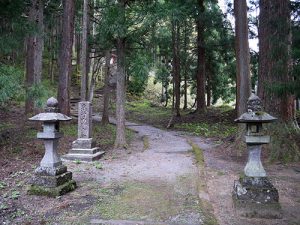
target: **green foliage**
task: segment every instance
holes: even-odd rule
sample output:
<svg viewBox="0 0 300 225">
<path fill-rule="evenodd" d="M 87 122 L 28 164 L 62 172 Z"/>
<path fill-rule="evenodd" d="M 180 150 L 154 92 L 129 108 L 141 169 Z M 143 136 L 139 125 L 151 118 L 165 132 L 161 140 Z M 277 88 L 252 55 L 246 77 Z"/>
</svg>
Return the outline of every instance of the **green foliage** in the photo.
<svg viewBox="0 0 300 225">
<path fill-rule="evenodd" d="M 7 184 L 5 182 L 1 181 L 0 184 L 0 190 L 6 188 Z"/>
<path fill-rule="evenodd" d="M 81 164 L 81 160 L 79 159 L 75 159 L 74 162 L 76 164 Z"/>
<path fill-rule="evenodd" d="M 151 124 L 153 123 L 157 125 L 158 121 L 166 121 L 171 117 L 172 113 L 173 112 L 169 109 L 164 108 L 153 105 L 149 100 L 144 99 L 141 99 L 133 101 L 127 103 L 126 106 L 126 110 L 129 112 L 126 118 L 132 121 L 136 121 L 147 122 Z M 161 127 L 162 123 L 160 123 Z"/>
<path fill-rule="evenodd" d="M 14 100 L 19 99 L 24 92 L 22 82 L 23 84 L 23 73 L 21 69 L 15 67 L 2 64 L 0 64 L 0 105 L 3 105 L 8 102 Z"/>
<path fill-rule="evenodd" d="M 25 35 L 33 28 L 28 24 L 26 16 L 21 15 L 24 13 L 26 5 L 28 4 L 29 0 L 13 0 L 15 1 L 7 0 L 2 0 L 0 3 L 0 58 L 0 62 L 9 61 L 12 59 L 8 56 L 13 52 L 18 55 L 23 52 L 18 50 L 22 48 L 22 44 L 23 46 Z"/>
<path fill-rule="evenodd" d="M 45 80 L 41 82 L 43 83 L 37 84 L 35 84 L 29 88 L 27 94 L 27 98 L 33 99 L 37 108 L 42 108 L 44 107 L 46 102 L 49 97 L 56 96 L 56 90 L 50 82 L 51 81 Z"/>
<path fill-rule="evenodd" d="M 102 149 L 107 149 L 111 148 L 114 144 L 116 136 L 116 126 L 111 124 L 108 124 L 104 126 L 99 123 L 94 123 L 93 126 L 93 137 L 96 141 L 98 146 Z M 128 129 L 125 130 L 126 139 L 128 142 L 129 143 L 130 143 L 134 136 L 134 132 L 132 130 Z"/>
<path fill-rule="evenodd" d="M 135 55 L 128 57 L 130 58 L 129 62 L 128 71 L 129 77 L 130 77 L 127 89 L 132 94 L 140 96 L 144 91 L 146 87 L 148 79 L 148 75 L 150 71 L 149 57 L 145 54 L 135 54 Z"/>
<path fill-rule="evenodd" d="M 14 199 L 18 199 L 20 196 L 20 192 L 18 191 L 12 191 L 10 198 Z"/>
<path fill-rule="evenodd" d="M 97 161 L 93 163 L 94 167 L 97 169 L 98 169 L 102 170 L 103 168 L 103 164 L 100 162 Z"/>
<path fill-rule="evenodd" d="M 285 163 L 296 161 L 300 161 L 300 133 L 299 128 L 296 128 L 295 124 L 291 123 L 274 123 L 267 126 L 268 133 L 271 135 L 271 142 L 269 147 L 268 148 L 270 152 L 270 157 L 269 157 L 271 161 L 281 161 Z"/>
<path fill-rule="evenodd" d="M 63 125 L 62 123 L 60 130 L 61 128 L 61 131 L 65 134 L 63 135 L 74 137 L 76 137 L 78 132 L 77 125 L 78 124 L 70 123 L 64 123 Z"/>
</svg>

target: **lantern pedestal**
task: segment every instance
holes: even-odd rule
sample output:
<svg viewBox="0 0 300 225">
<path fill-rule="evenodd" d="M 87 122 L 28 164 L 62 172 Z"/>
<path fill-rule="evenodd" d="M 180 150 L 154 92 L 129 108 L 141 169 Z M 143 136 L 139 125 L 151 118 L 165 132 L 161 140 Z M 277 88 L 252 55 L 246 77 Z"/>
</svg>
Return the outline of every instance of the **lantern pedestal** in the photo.
<svg viewBox="0 0 300 225">
<path fill-rule="evenodd" d="M 60 166 L 56 168 L 42 167 L 40 166 L 35 170 L 34 175 L 30 181 L 29 180 L 30 185 L 28 187 L 28 194 L 39 195 L 43 195 L 51 197 L 54 197 L 62 195 L 68 192 L 73 191 L 76 187 L 76 183 L 72 178 L 72 173 L 67 171 L 67 167 L 65 166 Z"/>
<path fill-rule="evenodd" d="M 282 218 L 282 212 L 281 207 L 279 203 L 279 197 L 277 189 L 272 184 L 267 177 L 245 177 L 239 179 L 234 182 L 233 199 L 234 206 L 238 215 L 246 217 L 267 218 L 273 218 L 275 219 Z"/>
</svg>

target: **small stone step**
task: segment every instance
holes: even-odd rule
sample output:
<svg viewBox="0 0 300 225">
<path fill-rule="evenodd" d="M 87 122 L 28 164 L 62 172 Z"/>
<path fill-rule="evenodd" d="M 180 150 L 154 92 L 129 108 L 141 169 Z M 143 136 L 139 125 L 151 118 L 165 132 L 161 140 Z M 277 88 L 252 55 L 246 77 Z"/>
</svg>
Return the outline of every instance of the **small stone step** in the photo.
<svg viewBox="0 0 300 225">
<path fill-rule="evenodd" d="M 64 161 L 73 161 L 77 160 L 85 162 L 90 162 L 95 161 L 101 158 L 105 153 L 104 151 L 101 151 L 94 154 L 67 154 L 62 156 L 61 159 Z"/>
<path fill-rule="evenodd" d="M 88 149 L 72 148 L 69 153 L 72 154 L 94 154 L 98 152 L 99 152 L 99 148 L 97 147 L 93 147 L 95 148 Z"/>
</svg>

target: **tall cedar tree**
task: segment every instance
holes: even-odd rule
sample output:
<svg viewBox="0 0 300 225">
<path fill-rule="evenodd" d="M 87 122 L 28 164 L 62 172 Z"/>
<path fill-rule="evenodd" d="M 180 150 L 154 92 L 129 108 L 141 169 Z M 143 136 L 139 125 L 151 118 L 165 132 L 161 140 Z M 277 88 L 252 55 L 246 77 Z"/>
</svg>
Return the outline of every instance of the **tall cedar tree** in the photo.
<svg viewBox="0 0 300 225">
<path fill-rule="evenodd" d="M 196 107 L 197 112 L 200 112 L 206 109 L 205 94 L 205 57 L 204 36 L 204 27 L 205 29 L 203 15 L 205 8 L 204 4 L 204 0 L 198 0 L 198 6 L 199 10 L 197 19 L 196 23 L 197 31 L 197 52 L 198 56 L 197 63 L 197 74 L 196 78 L 197 82 L 197 94 L 196 98 L 197 104 L 197 109 Z"/>
<path fill-rule="evenodd" d="M 173 77 L 174 87 L 175 105 L 174 112 L 176 117 L 179 117 L 180 115 L 180 60 L 179 56 L 180 52 L 179 46 L 180 42 L 179 38 L 180 36 L 180 27 L 179 22 L 177 19 L 173 19 L 172 24 L 172 38 L 173 58 Z"/>
<path fill-rule="evenodd" d="M 25 85 L 26 83 L 27 96 L 25 104 L 25 114 L 33 113 L 35 108 L 34 103 L 33 97 L 29 93 L 33 85 L 37 85 L 41 82 L 42 70 L 42 58 L 44 41 L 43 40 L 43 13 L 44 5 L 42 0 L 32 0 L 30 6 L 28 18 L 29 22 L 34 24 L 38 30 L 33 34 L 27 37 L 26 44 L 26 76 Z"/>
<path fill-rule="evenodd" d="M 62 31 L 62 37 L 60 49 L 58 67 L 59 65 L 59 76 L 58 97 L 59 107 L 61 112 L 67 115 L 70 115 L 70 97 L 69 95 L 70 79 L 72 71 L 72 47 L 73 43 L 74 25 L 74 0 L 64 0 L 63 3 Z"/>
<path fill-rule="evenodd" d="M 103 108 L 102 119 L 101 121 L 102 125 L 105 125 L 109 123 L 109 107 L 110 89 L 109 84 L 110 66 L 110 62 L 111 54 L 109 50 L 106 50 L 105 53 L 105 63 L 104 79 L 104 84 L 103 103 Z"/>
<path fill-rule="evenodd" d="M 272 1 L 268 0 L 260 0 L 259 31 L 258 29 L 259 39 L 259 66 L 258 89 L 258 93 L 264 104 L 266 111 L 276 116 L 283 121 L 287 122 L 294 119 L 294 98 L 284 88 L 286 84 L 292 80 L 290 73 L 291 65 L 291 36 L 290 13 L 290 2 L 287 0 L 276 0 Z"/>
<path fill-rule="evenodd" d="M 247 111 L 247 100 L 249 97 L 251 92 L 250 77 L 250 58 L 248 36 L 248 30 L 247 9 L 247 5 L 246 0 L 235 0 L 234 3 L 235 25 L 235 46 L 237 65 L 237 72 L 236 76 L 237 80 L 236 107 L 237 115 L 239 116 Z"/>
<path fill-rule="evenodd" d="M 117 38 L 117 84 L 116 107 L 117 130 L 116 134 L 115 147 L 120 148 L 118 147 L 122 148 L 127 146 L 125 132 L 125 100 L 126 102 L 125 93 L 125 43 L 126 39 L 124 38 L 125 34 L 119 34 Z M 120 15 L 123 19 L 123 24 L 119 24 L 123 27 L 123 31 L 126 32 L 125 27 L 125 13 L 126 1 L 124 0 L 119 0 L 118 2 L 118 6 L 120 11 Z"/>
<path fill-rule="evenodd" d="M 80 61 L 81 67 L 80 65 L 81 71 L 81 93 L 80 98 L 81 96 L 81 101 L 87 101 L 87 96 L 88 76 L 88 67 L 87 69 L 88 59 L 87 57 L 88 51 L 88 5 L 89 1 L 88 0 L 84 0 L 83 3 L 83 9 L 82 26 L 81 53 L 81 57 Z"/>
</svg>

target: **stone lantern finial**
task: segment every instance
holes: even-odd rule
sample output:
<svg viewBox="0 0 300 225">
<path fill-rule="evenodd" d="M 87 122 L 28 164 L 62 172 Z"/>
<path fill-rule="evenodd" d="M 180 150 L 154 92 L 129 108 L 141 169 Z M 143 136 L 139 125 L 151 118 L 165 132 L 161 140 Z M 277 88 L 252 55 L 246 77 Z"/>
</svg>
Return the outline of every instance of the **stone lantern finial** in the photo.
<svg viewBox="0 0 300 225">
<path fill-rule="evenodd" d="M 46 112 L 58 112 L 58 102 L 56 98 L 52 97 L 48 99 L 46 104 L 45 111 Z"/>
<path fill-rule="evenodd" d="M 263 109 L 262 102 L 260 98 L 256 95 L 253 93 L 252 93 L 247 102 L 247 106 L 248 112 L 255 112 L 262 111 Z"/>
</svg>

